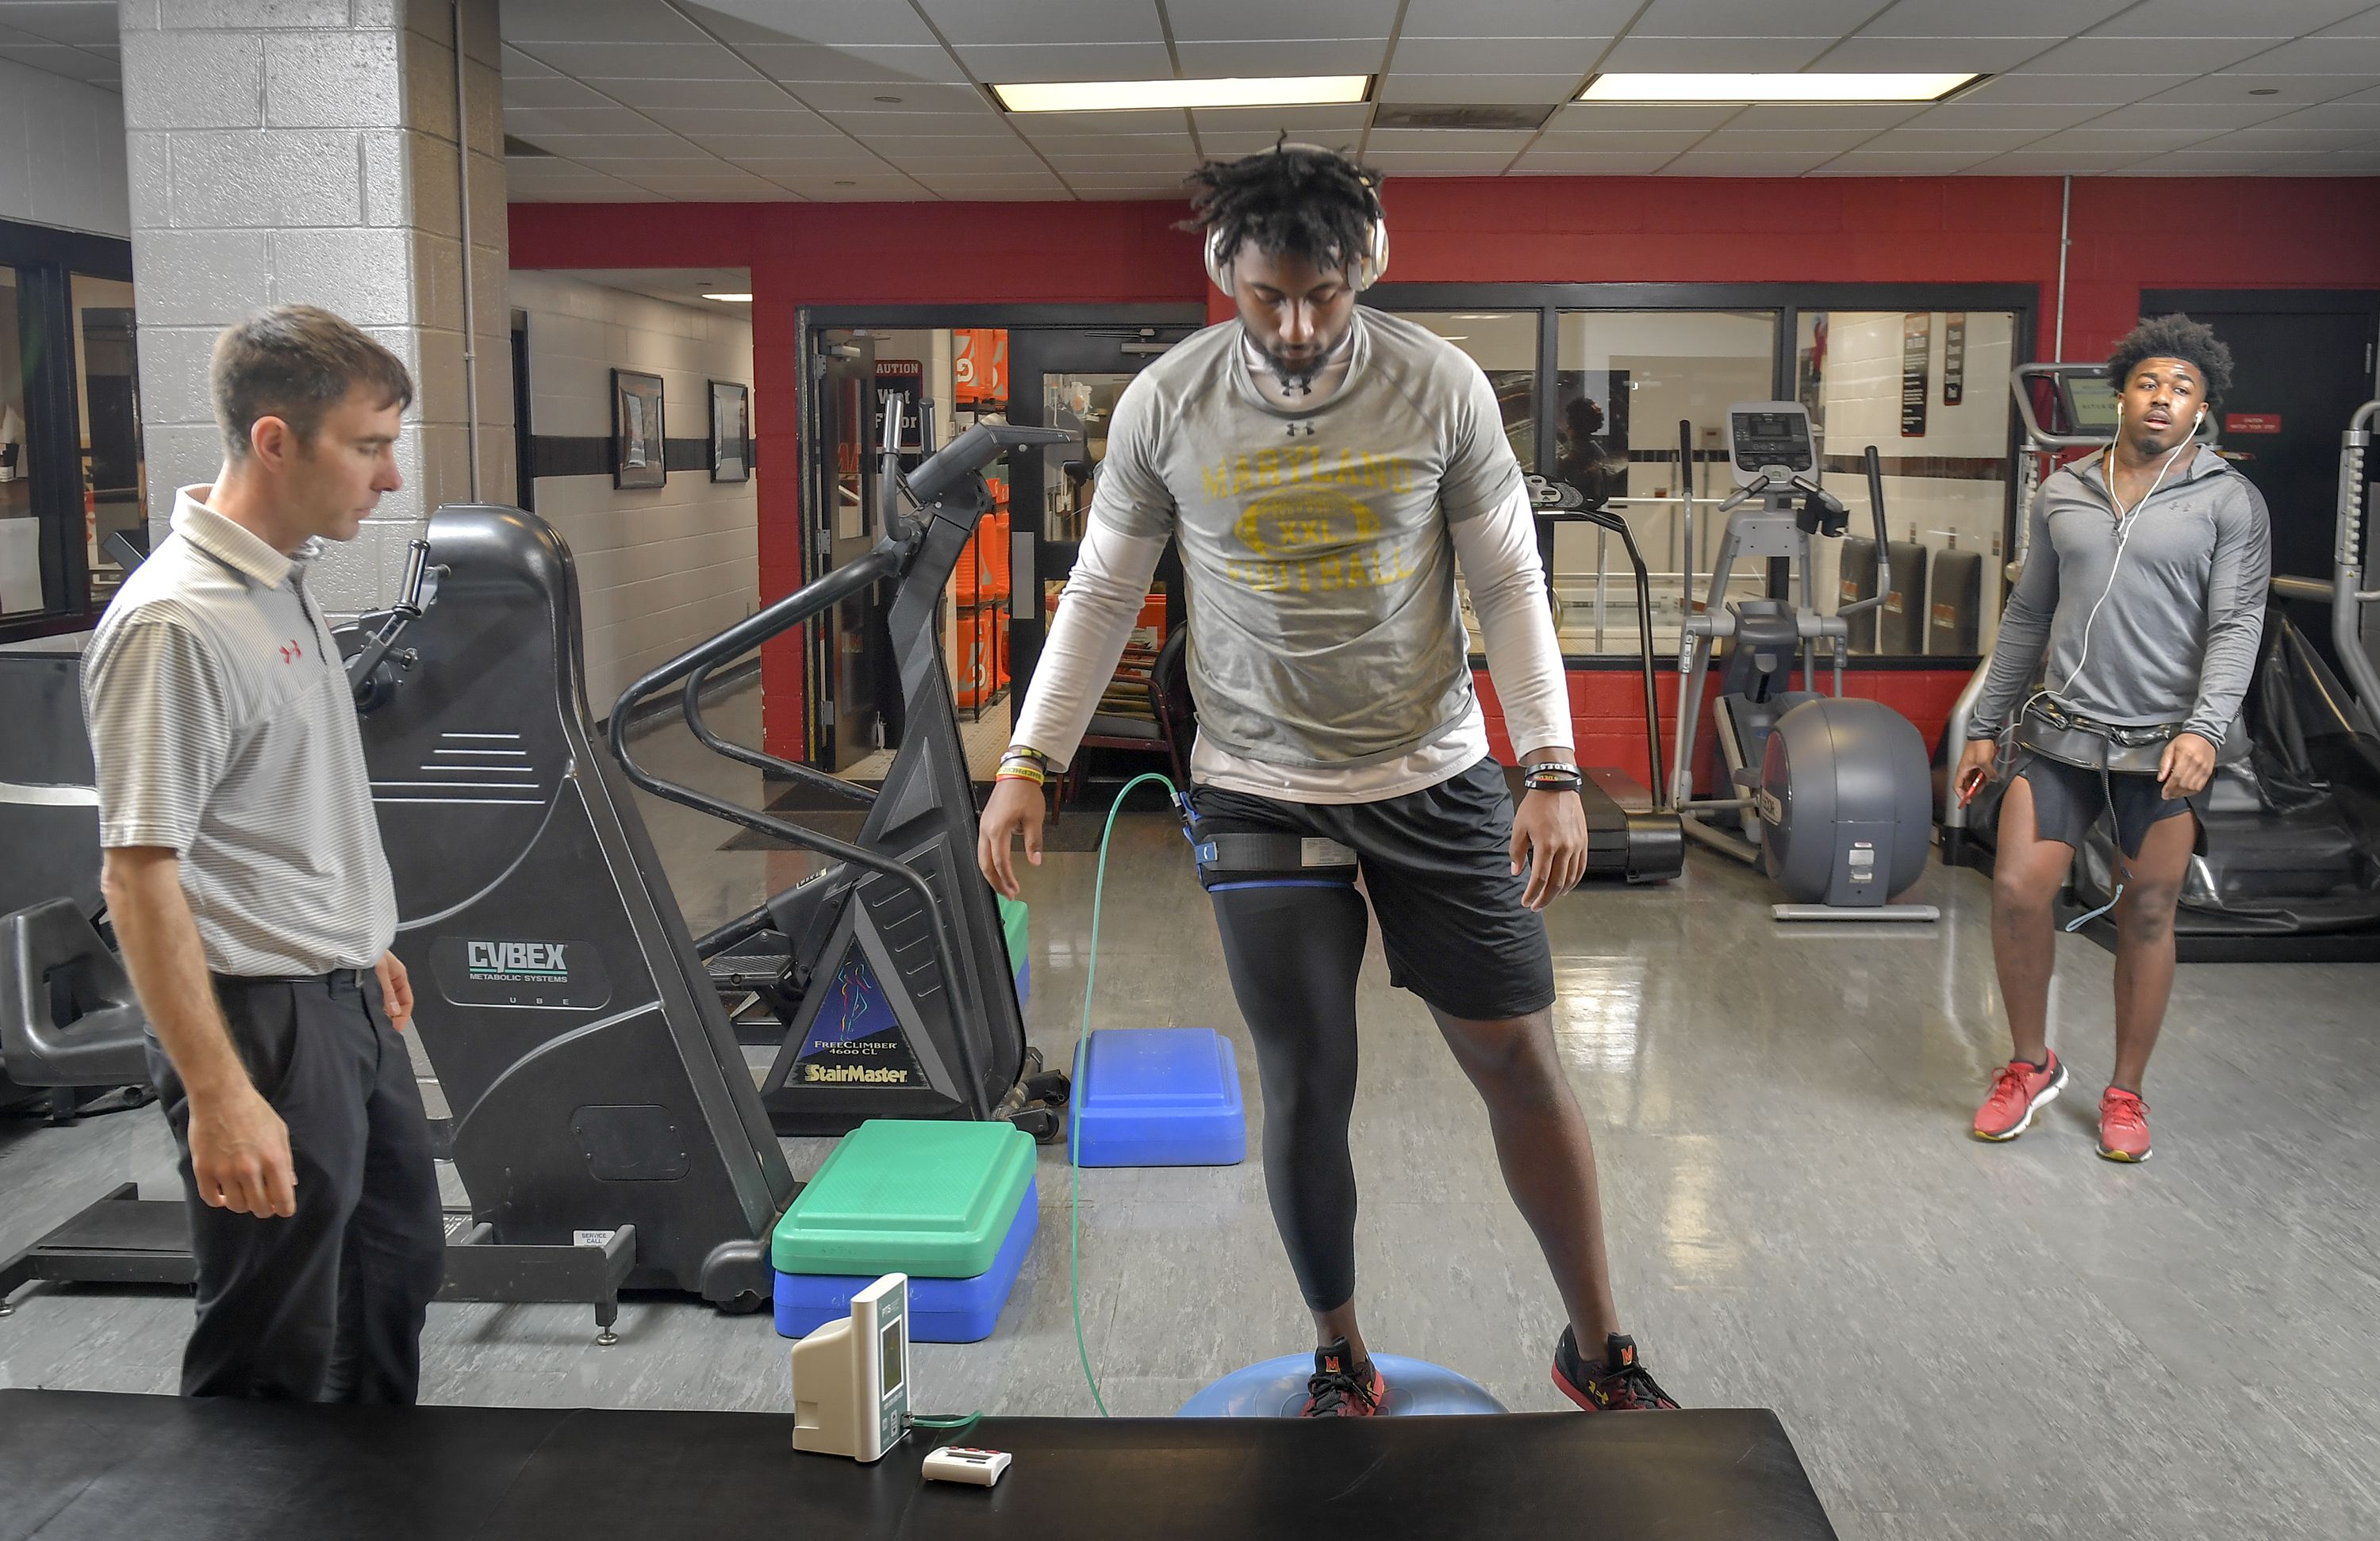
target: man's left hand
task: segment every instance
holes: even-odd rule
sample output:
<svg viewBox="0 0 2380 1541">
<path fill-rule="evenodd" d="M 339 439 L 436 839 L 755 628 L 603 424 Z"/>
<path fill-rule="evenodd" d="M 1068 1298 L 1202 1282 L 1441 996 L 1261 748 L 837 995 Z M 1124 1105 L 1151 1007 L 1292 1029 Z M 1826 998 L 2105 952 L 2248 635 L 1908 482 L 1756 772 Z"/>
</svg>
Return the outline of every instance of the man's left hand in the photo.
<svg viewBox="0 0 2380 1541">
<path fill-rule="evenodd" d="M 1589 839 L 1580 796 L 1572 791 L 1536 790 L 1525 792 L 1514 818 L 1512 848 L 1512 872 L 1518 876 L 1525 864 L 1529 874 L 1523 902 L 1533 910 L 1541 911 L 1577 883 L 1585 872 Z"/>
<path fill-rule="evenodd" d="M 2183 732 L 2171 738 L 2162 757 L 2158 774 L 2167 799 L 2192 796 L 2203 791 L 2210 781 L 2216 760 L 2216 748 L 2209 740 L 2194 733 Z"/>
<path fill-rule="evenodd" d="M 393 952 L 384 954 L 375 966 L 375 972 L 382 989 L 384 1007 L 394 1028 L 400 1033 L 407 1029 L 414 1005 L 414 999 L 407 972 L 403 964 Z"/>
</svg>

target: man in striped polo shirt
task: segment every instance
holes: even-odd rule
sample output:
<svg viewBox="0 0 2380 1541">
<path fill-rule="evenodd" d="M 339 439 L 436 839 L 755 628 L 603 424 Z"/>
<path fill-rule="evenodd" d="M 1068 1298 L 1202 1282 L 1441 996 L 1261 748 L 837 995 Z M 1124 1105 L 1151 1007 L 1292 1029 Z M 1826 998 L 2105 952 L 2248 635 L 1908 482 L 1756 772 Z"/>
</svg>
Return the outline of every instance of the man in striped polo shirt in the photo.
<svg viewBox="0 0 2380 1541">
<path fill-rule="evenodd" d="M 263 310 L 224 332 L 213 348 L 210 385 L 225 455 L 215 483 L 179 491 L 169 536 L 127 581 L 103 617 L 84 664 L 85 703 L 98 771 L 105 898 L 151 1027 L 150 1068 L 182 1154 L 198 1273 L 197 1322 L 184 1356 L 183 1393 L 287 1400 L 413 1402 L 419 1388 L 419 1334 L 443 1268 L 443 1221 L 428 1127 L 401 1031 L 413 1003 L 404 967 L 388 950 L 397 919 L 351 698 L 334 639 L 307 581 L 323 540 L 351 540 L 382 495 L 401 486 L 393 449 L 413 386 L 398 358 L 341 318 L 309 306 Z"/>
</svg>

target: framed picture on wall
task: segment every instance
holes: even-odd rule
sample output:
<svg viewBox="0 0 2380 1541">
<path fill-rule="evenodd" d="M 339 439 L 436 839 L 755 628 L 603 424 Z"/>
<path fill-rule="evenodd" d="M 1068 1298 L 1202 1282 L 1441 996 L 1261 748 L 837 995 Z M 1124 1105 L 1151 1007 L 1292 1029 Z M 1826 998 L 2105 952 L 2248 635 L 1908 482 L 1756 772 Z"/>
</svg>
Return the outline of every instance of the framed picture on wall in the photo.
<svg viewBox="0 0 2380 1541">
<path fill-rule="evenodd" d="M 750 395 L 748 385 L 714 380 L 710 382 L 710 474 L 711 481 L 741 483 L 750 480 L 752 461 Z"/>
<path fill-rule="evenodd" d="M 615 489 L 659 488 L 664 485 L 666 473 L 663 414 L 663 384 L 660 376 L 634 371 L 613 370 L 613 474 Z"/>
</svg>

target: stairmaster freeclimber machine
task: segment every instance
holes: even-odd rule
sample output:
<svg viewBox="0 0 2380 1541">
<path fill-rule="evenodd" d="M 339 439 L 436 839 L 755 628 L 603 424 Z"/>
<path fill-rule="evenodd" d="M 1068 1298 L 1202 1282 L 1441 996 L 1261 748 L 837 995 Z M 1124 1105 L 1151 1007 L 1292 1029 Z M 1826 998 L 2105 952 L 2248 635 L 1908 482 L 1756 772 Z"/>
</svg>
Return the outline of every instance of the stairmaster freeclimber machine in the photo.
<svg viewBox="0 0 2380 1541">
<path fill-rule="evenodd" d="M 993 898 L 973 867 L 975 813 L 929 612 L 989 497 L 979 469 L 1004 448 L 1067 438 L 1046 429 L 974 429 L 905 479 L 918 513 L 889 520 L 878 549 L 648 675 L 615 708 L 609 755 L 585 698 L 577 586 L 567 546 L 533 514 L 488 504 L 443 506 L 415 547 L 399 604 L 342 631 L 401 920 L 395 948 L 415 981 L 417 1033 L 452 1113 L 441 1131 L 471 1206 L 451 1232 L 443 1300 L 589 1302 L 606 1342 L 622 1288 L 680 1291 L 740 1312 L 767 1298 L 769 1231 L 797 1191 L 771 1122 L 835 1133 L 870 1116 L 1047 1117 L 1065 1088 L 1028 1053 Z M 623 731 L 635 702 L 684 680 L 689 722 L 713 749 L 803 777 L 820 775 L 717 739 L 701 722 L 698 697 L 710 671 L 876 581 L 901 581 L 892 620 L 910 705 L 908 735 L 884 786 L 858 842 L 847 844 L 668 782 L 635 763 Z M 837 865 L 722 931 L 751 948 L 774 936 L 775 976 L 797 1022 L 760 1090 L 650 842 L 630 783 L 836 857 Z M 188 1285 L 194 1277 L 183 1200 L 141 1200 L 127 1183 L 0 1268 L 0 1304 L 29 1280 Z M 917 1077 L 803 1075 L 815 1039 L 837 1045 L 898 1031 Z"/>
</svg>

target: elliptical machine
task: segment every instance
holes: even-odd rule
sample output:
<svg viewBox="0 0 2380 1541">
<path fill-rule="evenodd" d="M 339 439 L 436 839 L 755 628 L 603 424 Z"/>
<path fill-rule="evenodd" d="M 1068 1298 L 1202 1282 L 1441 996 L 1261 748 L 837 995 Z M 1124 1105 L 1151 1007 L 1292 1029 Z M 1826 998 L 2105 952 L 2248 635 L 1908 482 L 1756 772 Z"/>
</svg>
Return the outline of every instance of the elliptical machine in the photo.
<svg viewBox="0 0 2380 1541">
<path fill-rule="evenodd" d="M 1849 511 L 1817 483 L 1815 440 L 1806 408 L 1793 402 L 1732 404 L 1729 410 L 1730 464 L 1737 489 L 1720 506 L 1728 519 L 1702 611 L 1694 611 L 1692 503 L 1686 502 L 1680 697 L 1670 803 L 1688 835 L 1716 850 L 1762 868 L 1787 894 L 1772 910 L 1777 919 L 1937 920 L 1937 905 L 1890 903 L 1922 876 L 1931 835 L 1931 774 L 1925 745 L 1913 723 L 1880 702 L 1844 697 L 1842 682 L 1851 616 L 1882 605 L 1891 587 L 1879 459 L 1872 445 L 1864 457 L 1878 560 L 1876 591 L 1826 616 L 1813 603 L 1812 538 L 1841 538 Z M 1706 680 L 1716 652 L 1723 673 L 1713 717 L 1732 795 L 1694 798 L 1694 747 Z M 1739 557 L 1791 565 L 1799 601 L 1776 597 L 1728 600 L 1728 587 Z M 1833 667 L 1833 694 L 1815 690 L 1821 640 Z M 1798 653 L 1803 688 L 1791 688 Z"/>
</svg>

